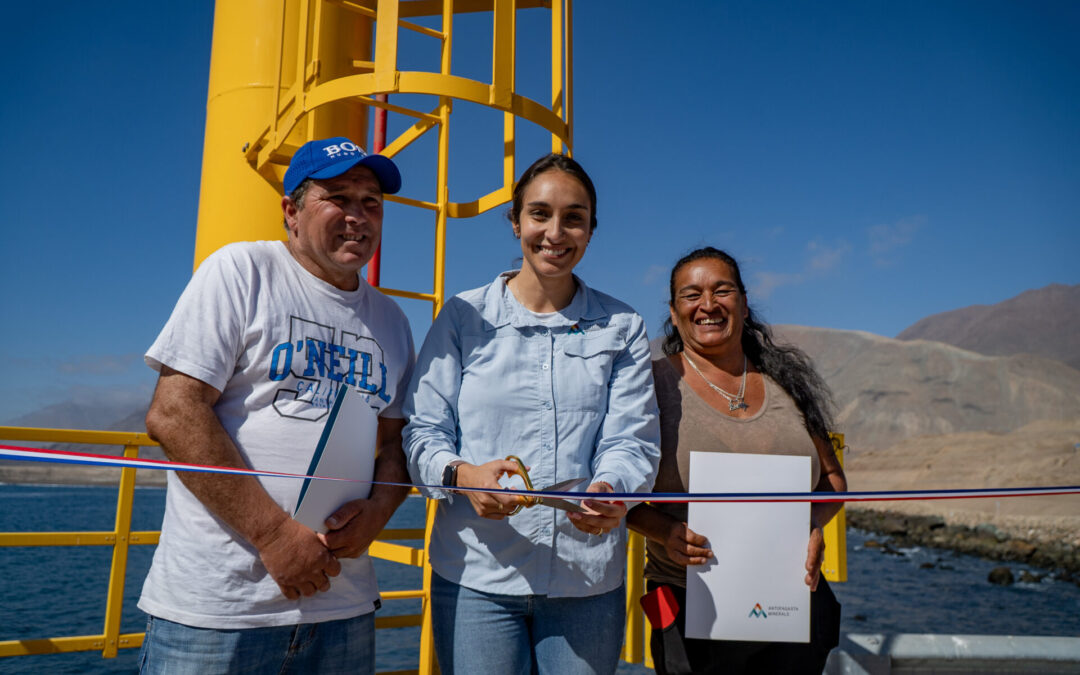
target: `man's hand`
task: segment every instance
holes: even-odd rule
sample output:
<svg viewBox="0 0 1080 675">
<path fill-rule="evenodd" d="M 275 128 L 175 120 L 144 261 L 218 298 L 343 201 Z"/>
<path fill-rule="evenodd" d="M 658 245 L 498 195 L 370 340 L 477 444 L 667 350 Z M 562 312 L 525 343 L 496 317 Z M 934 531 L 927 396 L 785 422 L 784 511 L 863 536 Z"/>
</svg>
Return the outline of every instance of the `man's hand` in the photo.
<svg viewBox="0 0 1080 675">
<path fill-rule="evenodd" d="M 627 507 L 623 501 L 611 501 L 583 500 L 582 505 L 590 512 L 586 513 L 577 513 L 571 512 L 568 517 L 575 528 L 592 535 L 602 535 L 618 527 L 620 520 L 627 514 Z M 597 482 L 590 484 L 586 491 L 590 493 L 609 493 L 614 492 L 612 486 L 605 482 Z"/>
<path fill-rule="evenodd" d="M 514 474 L 518 468 L 517 463 L 509 460 L 494 460 L 481 465 L 463 463 L 458 466 L 457 482 L 460 487 L 484 488 L 497 491 L 505 489 L 498 482 L 500 476 Z M 500 495 L 495 493 L 471 491 L 464 493 L 471 503 L 477 515 L 494 520 L 500 520 L 508 516 L 522 501 L 523 497 L 512 495 Z"/>
<path fill-rule="evenodd" d="M 356 558 L 363 554 L 386 524 L 393 512 L 393 507 L 387 512 L 377 503 L 369 499 L 358 499 L 346 503 L 325 521 L 329 531 L 324 535 L 320 535 L 330 552 L 337 558 Z"/>
<path fill-rule="evenodd" d="M 262 562 L 285 596 L 291 600 L 329 590 L 331 583 L 329 577 L 337 576 L 341 570 L 340 562 L 334 557 L 316 533 L 291 518 L 284 518 L 277 527 L 255 543 Z"/>
<path fill-rule="evenodd" d="M 823 529 L 819 526 L 813 524 L 807 550 L 808 554 L 805 566 L 807 571 L 804 581 L 810 588 L 811 592 L 815 591 L 819 582 L 825 547 Z"/>
</svg>

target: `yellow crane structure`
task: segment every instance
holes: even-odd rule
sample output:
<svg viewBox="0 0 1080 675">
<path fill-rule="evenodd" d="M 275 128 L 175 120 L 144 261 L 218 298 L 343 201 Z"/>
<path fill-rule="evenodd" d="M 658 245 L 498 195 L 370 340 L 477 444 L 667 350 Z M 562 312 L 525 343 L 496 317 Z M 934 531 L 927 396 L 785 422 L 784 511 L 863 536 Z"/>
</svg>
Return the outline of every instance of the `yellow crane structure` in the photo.
<svg viewBox="0 0 1080 675">
<path fill-rule="evenodd" d="M 215 13 L 194 266 L 220 247 L 235 241 L 285 238 L 280 208 L 281 180 L 293 152 L 309 139 L 343 135 L 387 156 L 395 156 L 429 135 L 435 136 L 433 200 L 408 195 L 420 188 L 406 177 L 404 194 L 385 196 L 387 201 L 433 213 L 433 287 L 422 290 L 379 288 L 386 294 L 431 302 L 434 317 L 445 299 L 445 256 L 448 219 L 472 217 L 509 202 L 513 191 L 519 123 L 530 123 L 550 135 L 550 151 L 572 151 L 572 0 L 217 0 Z M 115 656 L 119 648 L 141 646 L 142 634 L 119 634 L 128 546 L 157 543 L 158 533 L 130 531 L 135 469 L 123 468 L 121 474 L 115 530 L 100 532 L 0 533 L 0 546 L 112 545 L 113 561 L 102 634 L 0 641 L 0 656 L 100 650 L 104 657 Z M 450 195 L 449 133 L 455 101 L 483 106 L 502 113 L 501 154 L 492 158 L 493 172 L 502 179 L 480 198 L 455 202 Z M 377 628 L 421 625 L 418 673 L 435 673 L 428 594 L 431 573 L 425 557 L 434 508 L 429 503 L 425 530 L 385 530 L 371 548 L 371 555 L 424 568 L 423 589 L 384 592 L 384 598 L 422 598 L 422 615 L 380 617 Z M 547 12 L 547 20 L 528 23 L 550 32 L 550 96 L 540 101 L 521 95 L 516 85 L 521 11 Z M 490 80 L 471 79 L 451 72 L 455 16 L 478 13 L 490 17 Z M 652 665 L 645 650 L 649 634 L 636 599 L 643 593 L 644 540 L 633 534 L 628 551 L 627 620 L 623 659 Z M 145 434 L 14 428 L 0 428 L 1 439 L 37 442 L 115 443 L 124 447 L 125 457 L 137 456 L 139 447 L 155 445 Z M 436 62 L 426 71 L 401 69 L 398 48 L 405 31 L 435 44 Z M 826 530 L 827 552 L 823 569 L 830 580 L 846 580 L 843 511 Z M 370 110 L 375 118 L 394 114 L 396 134 L 369 136 Z M 424 539 L 423 550 L 390 542 Z M 369 280 L 378 285 L 377 260 L 369 266 Z M 469 34 L 470 49 L 476 49 L 478 36 Z M 833 436 L 837 450 L 843 448 L 843 437 Z M 533 48 L 528 58 L 542 58 Z"/>
</svg>

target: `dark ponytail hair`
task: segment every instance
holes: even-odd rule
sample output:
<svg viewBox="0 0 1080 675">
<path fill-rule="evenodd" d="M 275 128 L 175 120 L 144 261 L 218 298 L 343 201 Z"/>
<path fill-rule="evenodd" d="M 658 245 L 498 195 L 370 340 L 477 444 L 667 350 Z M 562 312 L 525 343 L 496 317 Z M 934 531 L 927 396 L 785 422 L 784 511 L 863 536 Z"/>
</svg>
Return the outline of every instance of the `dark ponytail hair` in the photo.
<svg viewBox="0 0 1080 675">
<path fill-rule="evenodd" d="M 523 200 L 526 189 L 537 176 L 549 170 L 559 170 L 577 179 L 585 189 L 590 199 L 590 232 L 597 228 L 597 196 L 595 187 L 590 177 L 581 165 L 575 159 L 563 154 L 552 153 L 538 159 L 524 171 L 518 180 L 513 191 L 511 207 L 507 215 L 510 221 L 515 224 L 519 223 L 520 214 L 523 208 Z"/>
<path fill-rule="evenodd" d="M 804 423 L 810 435 L 816 438 L 827 439 L 829 430 L 834 427 L 831 393 L 823 378 L 816 371 L 809 356 L 795 346 L 774 342 L 771 329 L 765 322 L 758 320 L 747 302 L 741 342 L 746 357 L 757 369 L 771 378 L 793 399 L 804 418 Z M 709 259 L 718 260 L 726 264 L 732 272 L 739 292 L 746 298 L 746 291 L 737 262 L 727 253 L 713 247 L 704 247 L 695 250 L 681 258 L 671 270 L 669 306 L 674 307 L 676 288 L 676 275 L 684 266 L 700 260 Z M 669 316 L 664 323 L 665 337 L 662 350 L 669 356 L 683 351 L 684 347 L 682 339 Z"/>
</svg>

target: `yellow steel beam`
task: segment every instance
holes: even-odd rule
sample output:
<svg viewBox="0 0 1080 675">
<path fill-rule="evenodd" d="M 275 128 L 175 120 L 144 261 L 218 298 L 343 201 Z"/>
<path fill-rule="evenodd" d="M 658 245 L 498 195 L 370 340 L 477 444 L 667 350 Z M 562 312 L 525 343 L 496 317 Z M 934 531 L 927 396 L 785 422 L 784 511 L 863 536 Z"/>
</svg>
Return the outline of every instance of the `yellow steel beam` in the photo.
<svg viewBox="0 0 1080 675">
<path fill-rule="evenodd" d="M 406 147 L 425 134 L 429 130 L 437 125 L 439 121 L 438 116 L 431 118 L 420 119 L 410 127 L 397 136 L 393 141 L 386 145 L 381 153 L 388 157 L 393 157 Z"/>
<path fill-rule="evenodd" d="M 439 122 L 437 113 L 437 109 L 430 113 L 426 113 L 395 105 L 389 103 L 375 98 L 362 95 L 355 95 L 356 99 L 363 102 L 368 105 L 404 115 L 418 118 L 419 119 L 428 122 L 428 126 L 433 126 Z M 384 148 L 379 154 L 388 156 Z"/>
<path fill-rule="evenodd" d="M 563 79 L 562 75 L 563 63 L 563 45 L 562 41 L 563 35 L 563 6 L 561 0 L 554 0 L 551 9 L 551 53 L 552 57 L 551 68 L 551 111 L 561 119 L 563 115 L 563 95 L 562 91 Z M 551 152 L 556 153 L 561 152 L 562 146 L 561 135 L 553 132 L 551 146 Z"/>
<path fill-rule="evenodd" d="M 385 200 L 406 205 L 433 211 L 438 211 L 438 204 L 433 202 L 422 201 L 404 197 L 397 195 L 384 195 Z"/>
<path fill-rule="evenodd" d="M 566 133 L 564 139 L 566 143 L 566 154 L 572 154 L 573 138 L 573 86 L 572 66 L 573 60 L 572 0 L 565 0 L 565 14 L 564 18 L 565 32 L 565 49 L 566 53 L 564 99 L 565 103 L 563 116 L 566 126 Z"/>
<path fill-rule="evenodd" d="M 337 5 L 371 19 L 377 19 L 378 14 L 376 10 L 360 2 L 355 2 L 348 0 L 326 0 L 329 2 Z M 443 38 L 443 34 L 439 31 L 417 24 L 399 19 L 398 22 L 398 27 L 439 39 Z M 399 16 L 401 16 L 399 4 Z"/>
<path fill-rule="evenodd" d="M 105 644 L 102 655 L 105 658 L 114 658 L 117 654 L 127 563 L 136 469 L 126 466 L 121 471 L 115 520 L 115 534 L 116 538 L 110 570 L 104 625 L 104 634 Z M 124 448 L 124 456 L 128 458 L 138 457 L 138 446 L 130 445 Z"/>
<path fill-rule="evenodd" d="M 111 546 L 115 544 L 116 536 L 115 532 L 2 532 L 0 536 L 0 547 L 77 546 Z M 139 545 L 158 544 L 158 532 L 131 532 L 130 537 L 130 543 Z"/>
<path fill-rule="evenodd" d="M 385 629 L 420 626 L 422 622 L 421 615 L 398 615 L 396 616 L 388 616 L 376 617 L 375 624 L 376 629 Z"/>
<path fill-rule="evenodd" d="M 432 571 L 429 564 L 424 566 L 422 574 L 422 589 L 423 595 L 419 673 L 430 674 L 435 672 L 436 662 L 434 655 L 433 636 L 433 625 L 430 601 L 430 595 Z M 424 545 L 424 551 L 429 550 L 433 525 L 438 502 L 428 499 L 426 506 L 426 519 Z"/>
<path fill-rule="evenodd" d="M 380 287 L 379 290 L 383 293 L 390 296 L 401 297 L 419 300 L 434 302 L 436 297 L 433 294 L 423 293 Z"/>
<path fill-rule="evenodd" d="M 0 431 L 0 438 L 7 440 L 42 442 L 75 443 L 102 445 L 124 445 L 155 446 L 159 445 L 147 433 L 132 432 L 34 428 L 1 426 Z"/>
<path fill-rule="evenodd" d="M 446 228 L 448 215 L 449 191 L 449 126 L 453 103 L 452 94 L 440 94 L 439 114 L 440 118 L 437 158 L 436 187 L 438 208 L 436 214 L 434 253 L 434 296 L 432 317 L 433 321 L 443 306 L 445 292 L 445 274 Z M 445 36 L 441 46 L 439 78 L 444 81 L 451 77 L 454 0 L 444 0 L 442 10 L 442 29 Z"/>
<path fill-rule="evenodd" d="M 105 647 L 104 636 L 94 635 L 14 640 L 0 641 L 0 657 L 23 656 L 39 654 L 50 654 L 100 650 Z M 122 648 L 140 647 L 143 641 L 144 633 L 118 635 L 117 641 Z"/>
<path fill-rule="evenodd" d="M 512 182 L 486 195 L 475 201 L 466 203 L 458 203 L 452 202 L 447 204 L 449 217 L 458 218 L 472 217 L 507 203 L 512 197 Z"/>
<path fill-rule="evenodd" d="M 381 598 L 385 600 L 410 599 L 423 599 L 424 595 L 422 589 L 416 589 L 412 590 L 388 591 L 381 591 L 380 594 Z"/>
<path fill-rule="evenodd" d="M 308 111 L 316 109 L 320 106 L 366 94 L 382 93 L 425 94 L 448 97 L 475 103 L 479 105 L 504 109 L 502 105 L 495 105 L 490 102 L 491 85 L 465 77 L 447 74 L 416 71 L 395 71 L 396 78 L 384 77 L 379 80 L 380 72 L 362 73 L 336 78 L 313 87 L 306 95 L 305 104 Z M 510 111 L 535 123 L 551 133 L 563 138 L 567 137 L 567 124 L 562 117 L 561 94 L 561 81 L 558 85 L 561 108 L 556 112 L 535 101 L 517 94 L 512 95 L 508 105 Z M 260 152 L 260 162 L 267 161 L 272 150 L 267 149 Z"/>
<path fill-rule="evenodd" d="M 16 532 L 0 533 L 0 547 L 11 546 L 27 547 L 46 546 L 80 546 L 113 545 L 115 541 L 115 533 L 111 532 L 32 532 L 28 533 Z"/>
<path fill-rule="evenodd" d="M 443 11 L 442 0 L 403 0 L 400 4 L 399 16 L 406 17 L 431 16 L 439 15 Z M 472 13 L 492 11 L 493 5 L 493 0 L 455 0 L 454 5 L 454 14 Z M 543 8 L 551 6 L 553 0 L 516 0 L 517 9 Z M 368 3 L 375 0 L 367 0 Z"/>
<path fill-rule="evenodd" d="M 403 540 L 407 539 L 414 540 L 422 540 L 424 533 L 423 528 L 385 528 L 375 537 L 379 540 Z"/>
<path fill-rule="evenodd" d="M 369 552 L 372 556 L 394 562 L 415 566 L 422 566 L 426 558 L 424 551 L 413 547 L 389 543 L 377 540 L 370 543 Z"/>
<path fill-rule="evenodd" d="M 636 663 L 642 660 L 644 652 L 642 638 L 643 611 L 638 600 L 645 594 L 644 583 L 645 539 L 640 533 L 630 532 L 627 545 L 626 596 L 626 619 L 624 640 L 621 658 L 626 661 Z"/>
<path fill-rule="evenodd" d="M 829 582 L 847 582 L 846 547 L 846 514 L 843 506 L 840 510 L 823 529 L 825 549 L 822 565 L 822 573 Z M 830 438 L 838 460 L 843 467 L 844 435 L 839 433 L 831 433 Z"/>
<path fill-rule="evenodd" d="M 488 103 L 492 106 L 508 110 L 512 104 L 514 69 L 514 16 L 515 12 L 514 0 L 496 0 L 493 13 L 492 83 L 490 87 Z"/>
<path fill-rule="evenodd" d="M 373 92 L 378 93 L 389 92 L 396 89 L 397 77 L 398 19 L 398 2 L 383 2 L 378 4 L 377 11 L 376 28 L 374 85 Z"/>
</svg>

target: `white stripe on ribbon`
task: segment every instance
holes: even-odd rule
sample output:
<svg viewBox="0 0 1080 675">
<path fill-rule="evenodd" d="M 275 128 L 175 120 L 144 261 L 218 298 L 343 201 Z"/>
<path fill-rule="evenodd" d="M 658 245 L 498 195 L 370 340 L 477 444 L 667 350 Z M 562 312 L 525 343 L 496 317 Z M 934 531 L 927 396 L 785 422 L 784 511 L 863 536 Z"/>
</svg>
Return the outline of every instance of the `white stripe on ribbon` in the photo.
<svg viewBox="0 0 1080 675">
<path fill-rule="evenodd" d="M 169 470 L 242 475 L 295 478 L 305 479 L 312 478 L 323 480 L 349 481 L 349 479 L 331 477 L 311 476 L 300 474 L 217 466 L 182 463 L 160 460 L 95 454 L 0 445 L 0 459 L 4 459 L 99 466 L 126 467 L 141 469 Z"/>
<path fill-rule="evenodd" d="M 630 502 L 736 502 L 855 502 L 1023 497 L 1080 494 L 1080 486 L 1053 486 L 982 489 L 874 491 L 835 493 L 830 492 L 768 493 L 618 493 L 544 492 L 543 496 L 574 500 L 593 499 L 614 500 Z M 359 482 L 352 479 L 183 463 L 160 460 L 120 457 L 116 456 L 0 445 L 0 459 L 148 469 L 305 479 Z M 374 481 L 366 481 L 374 484 L 422 488 L 440 490 L 446 488 L 436 485 L 419 485 Z M 507 488 L 499 494 L 536 496 L 536 492 L 520 489 Z M 484 488 L 455 487 L 454 492 L 495 492 Z"/>
</svg>

